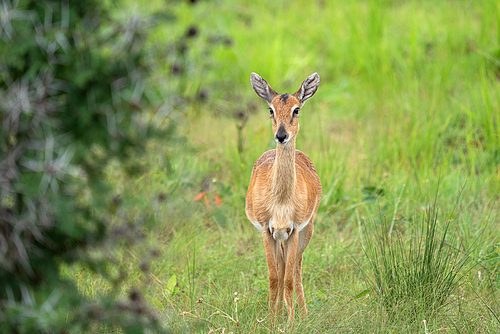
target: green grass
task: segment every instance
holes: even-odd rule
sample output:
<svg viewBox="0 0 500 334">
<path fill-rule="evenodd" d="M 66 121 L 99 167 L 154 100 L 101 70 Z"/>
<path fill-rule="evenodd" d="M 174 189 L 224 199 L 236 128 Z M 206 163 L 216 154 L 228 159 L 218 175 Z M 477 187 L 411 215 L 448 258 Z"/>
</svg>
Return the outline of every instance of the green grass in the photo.
<svg viewBox="0 0 500 334">
<path fill-rule="evenodd" d="M 386 221 L 378 222 L 379 226 L 370 229 L 379 232 L 366 241 L 367 247 L 366 254 L 372 266 L 370 276 L 374 278 L 374 289 L 391 321 L 399 317 L 409 323 L 416 322 L 421 318 L 429 320 L 435 320 L 437 313 L 443 313 L 443 308 L 447 308 L 454 293 L 459 290 L 470 270 L 466 265 L 468 261 L 469 253 L 461 249 L 461 245 L 457 242 L 449 242 L 447 235 L 451 221 L 444 216 L 444 230 L 442 235 L 437 235 L 438 222 L 440 218 L 438 212 L 434 206 L 430 206 L 425 212 L 419 222 L 417 218 L 408 223 L 408 231 L 404 231 L 406 237 L 401 237 L 393 230 L 394 224 L 390 224 Z M 414 229 L 421 229 L 417 233 Z M 370 293 L 369 289 L 364 293 Z"/>
<path fill-rule="evenodd" d="M 500 8 L 495 1 L 292 1 L 202 1 L 193 6 L 182 4 L 176 8 L 155 0 L 151 6 L 134 7 L 145 14 L 170 7 L 178 17 L 175 25 L 158 26 L 151 30 L 151 48 L 174 44 L 192 24 L 199 28 L 199 36 L 188 42 L 187 55 L 183 58 L 158 59 L 158 70 L 151 83 L 182 94 L 188 102 L 170 116 L 188 142 L 183 146 L 152 142 L 141 177 L 126 180 L 117 167 L 110 168 L 107 175 L 123 198 L 123 205 L 153 217 L 156 225 L 139 227 L 145 237 L 141 248 L 113 250 L 120 270 L 128 273 L 118 288 L 80 268 L 62 268 L 77 282 L 82 293 L 93 298 L 110 291 L 126 297 L 131 288 L 140 289 L 161 320 L 175 333 L 207 333 L 211 330 L 239 333 L 268 333 L 267 268 L 261 237 L 245 217 L 244 200 L 253 163 L 265 151 L 274 147 L 265 104 L 254 94 L 248 79 L 252 70 L 265 78 L 278 93 L 294 92 L 308 75 L 317 71 L 321 77 L 319 90 L 303 109 L 297 147 L 313 160 L 323 185 L 323 196 L 315 226 L 315 233 L 305 253 L 303 274 L 309 317 L 298 318 L 288 328 L 284 319 L 276 325 L 287 333 L 372 332 L 425 332 L 424 318 L 428 332 L 486 333 L 500 330 L 499 222 L 498 200 L 500 193 L 500 137 L 499 32 Z M 424 286 L 403 289 L 402 284 L 414 284 L 417 273 L 411 274 L 428 242 L 440 247 L 446 229 L 452 256 L 443 249 L 431 277 L 439 281 L 459 259 L 466 259 L 459 276 L 434 305 Z M 412 318 L 393 312 L 373 283 L 391 285 L 391 273 L 377 274 L 370 269 L 375 260 L 400 276 L 398 306 L 412 311 Z M 371 236 L 387 232 L 397 235 L 397 242 L 380 246 L 379 252 L 364 253 Z M 434 237 L 425 236 L 425 215 L 440 185 L 435 205 L 442 214 L 433 218 Z M 170 76 L 170 64 L 180 61 L 185 65 L 186 77 Z M 243 140 L 242 152 L 238 151 L 238 127 L 243 122 L 235 116 L 241 112 L 249 119 L 240 132 Z M 191 201 L 202 190 L 207 190 L 210 203 Z M 209 93 L 205 103 L 194 99 L 201 89 Z M 232 45 L 210 42 L 230 37 Z M 218 208 L 213 202 L 217 193 L 224 203 Z M 407 304 L 414 299 L 424 302 L 418 308 Z M 160 256 L 151 256 L 150 248 L 158 250 Z M 147 271 L 140 268 L 142 262 L 148 263 Z"/>
</svg>

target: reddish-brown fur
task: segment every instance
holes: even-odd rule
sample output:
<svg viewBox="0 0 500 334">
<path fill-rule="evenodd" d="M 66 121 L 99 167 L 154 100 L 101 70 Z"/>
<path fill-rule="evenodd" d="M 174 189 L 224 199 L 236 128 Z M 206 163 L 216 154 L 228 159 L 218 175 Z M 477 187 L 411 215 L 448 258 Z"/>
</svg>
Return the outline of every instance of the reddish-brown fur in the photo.
<svg viewBox="0 0 500 334">
<path fill-rule="evenodd" d="M 248 219 L 262 231 L 269 272 L 270 295 L 269 299 L 272 316 L 282 309 L 283 296 L 287 306 L 289 319 L 293 319 L 293 290 L 295 286 L 299 306 L 305 315 L 306 309 L 301 277 L 302 255 L 312 236 L 314 219 L 319 205 L 322 189 L 320 181 L 312 162 L 305 154 L 295 149 L 296 136 L 299 130 L 299 115 L 296 109 L 300 110 L 304 102 L 314 94 L 319 83 L 319 77 L 316 73 L 307 78 L 294 95 L 279 95 L 258 75 L 252 74 L 252 84 L 257 94 L 268 102 L 271 110 L 271 119 L 276 141 L 278 142 L 277 149 L 265 152 L 256 162 L 253 169 L 246 199 L 246 212 Z M 300 232 L 299 227 L 308 221 Z"/>
</svg>

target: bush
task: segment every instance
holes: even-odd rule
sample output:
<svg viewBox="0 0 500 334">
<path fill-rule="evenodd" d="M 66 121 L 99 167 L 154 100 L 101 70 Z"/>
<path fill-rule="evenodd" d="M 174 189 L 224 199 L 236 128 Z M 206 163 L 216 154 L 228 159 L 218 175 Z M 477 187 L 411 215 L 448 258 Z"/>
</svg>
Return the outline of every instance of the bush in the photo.
<svg viewBox="0 0 500 334">
<path fill-rule="evenodd" d="M 116 239 L 110 231 L 107 219 L 113 216 L 112 206 L 118 204 L 110 188 L 103 180 L 104 167 L 112 160 L 124 162 L 129 172 L 139 171 L 129 157 L 142 150 L 146 139 L 162 133 L 148 123 L 145 110 L 152 103 L 143 95 L 149 71 L 142 46 L 145 38 L 143 21 L 136 16 L 124 23 L 113 20 L 103 2 L 97 0 L 67 1 L 3 1 L 0 35 L 0 258 L 0 333 L 65 332 L 69 330 L 89 330 L 96 324 L 121 328 L 126 332 L 140 332 L 147 327 L 160 330 L 157 320 L 148 311 L 138 291 L 131 291 L 128 302 L 117 301 L 115 297 L 105 296 L 96 301 L 87 300 L 78 293 L 74 282 L 64 279 L 60 273 L 60 265 L 78 263 L 105 277 L 109 277 L 106 259 L 93 259 L 88 252 Z"/>
</svg>

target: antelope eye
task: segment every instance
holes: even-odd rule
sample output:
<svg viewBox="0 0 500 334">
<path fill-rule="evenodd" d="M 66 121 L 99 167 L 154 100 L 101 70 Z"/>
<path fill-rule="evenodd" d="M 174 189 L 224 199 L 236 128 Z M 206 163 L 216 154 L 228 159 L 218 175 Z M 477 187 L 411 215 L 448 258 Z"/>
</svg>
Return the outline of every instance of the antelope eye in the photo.
<svg viewBox="0 0 500 334">
<path fill-rule="evenodd" d="M 269 108 L 270 115 L 272 116 L 274 113 L 272 108 Z"/>
<path fill-rule="evenodd" d="M 294 109 L 293 112 L 294 115 L 298 115 L 299 113 L 300 107 L 299 109 L 298 107 Z"/>
</svg>

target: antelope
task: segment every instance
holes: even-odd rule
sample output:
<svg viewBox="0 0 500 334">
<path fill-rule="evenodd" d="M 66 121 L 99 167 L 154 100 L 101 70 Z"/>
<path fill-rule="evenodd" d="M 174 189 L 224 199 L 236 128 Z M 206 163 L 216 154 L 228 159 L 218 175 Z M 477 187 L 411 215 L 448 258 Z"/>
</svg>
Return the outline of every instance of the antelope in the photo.
<svg viewBox="0 0 500 334">
<path fill-rule="evenodd" d="M 273 319 L 277 312 L 282 312 L 283 300 L 286 304 L 289 322 L 294 317 L 293 292 L 295 287 L 298 305 L 304 316 L 307 312 L 302 282 L 302 263 L 303 253 L 313 235 L 313 224 L 320 201 L 322 187 L 313 163 L 305 154 L 295 148 L 296 137 L 299 130 L 299 112 L 306 101 L 314 95 L 318 87 L 320 79 L 318 74 L 314 73 L 305 80 L 295 94 L 279 94 L 261 77 L 255 73 L 251 73 L 251 83 L 257 95 L 269 104 L 270 117 L 277 147 L 262 154 L 253 167 L 246 198 L 246 215 L 253 225 L 262 233 L 269 273 L 269 301 L 270 313 Z"/>
</svg>

